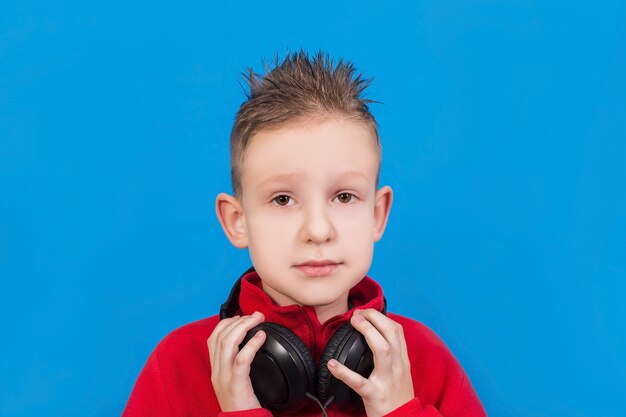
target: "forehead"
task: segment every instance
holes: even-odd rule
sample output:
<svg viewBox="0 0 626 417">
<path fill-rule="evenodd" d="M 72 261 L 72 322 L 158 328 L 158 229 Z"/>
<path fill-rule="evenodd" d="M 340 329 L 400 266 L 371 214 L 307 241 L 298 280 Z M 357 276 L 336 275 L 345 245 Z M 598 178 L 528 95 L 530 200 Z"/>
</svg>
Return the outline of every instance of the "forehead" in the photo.
<svg viewBox="0 0 626 417">
<path fill-rule="evenodd" d="M 337 117 L 323 120 L 311 120 L 284 125 L 278 128 L 259 132 L 251 138 L 243 158 L 242 175 L 242 185 L 263 186 L 271 183 L 302 182 L 313 178 L 331 180 L 353 179 L 374 183 L 378 173 L 380 156 L 380 152 L 376 137 L 364 122 L 351 119 Z"/>
</svg>

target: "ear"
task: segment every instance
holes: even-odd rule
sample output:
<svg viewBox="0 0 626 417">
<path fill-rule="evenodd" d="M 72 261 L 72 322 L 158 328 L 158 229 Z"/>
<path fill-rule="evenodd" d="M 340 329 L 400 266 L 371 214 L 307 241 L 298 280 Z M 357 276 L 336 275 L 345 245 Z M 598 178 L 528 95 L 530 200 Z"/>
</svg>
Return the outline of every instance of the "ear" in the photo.
<svg viewBox="0 0 626 417">
<path fill-rule="evenodd" d="M 374 212 L 375 223 L 374 226 L 374 241 L 377 242 L 381 239 L 385 229 L 391 208 L 393 197 L 392 189 L 388 186 L 384 186 L 377 191 L 376 196 Z"/>
<path fill-rule="evenodd" d="M 216 199 L 216 213 L 219 221 L 229 241 L 237 248 L 244 248 L 248 247 L 248 239 L 244 213 L 240 202 L 234 197 L 225 193 L 220 193 Z"/>
</svg>

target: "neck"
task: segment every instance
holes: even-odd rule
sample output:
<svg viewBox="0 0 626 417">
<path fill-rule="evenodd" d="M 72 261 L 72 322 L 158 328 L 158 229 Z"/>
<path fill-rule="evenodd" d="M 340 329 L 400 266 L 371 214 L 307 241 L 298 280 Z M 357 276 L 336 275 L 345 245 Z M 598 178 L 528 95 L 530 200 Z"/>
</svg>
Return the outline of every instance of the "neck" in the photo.
<svg viewBox="0 0 626 417">
<path fill-rule="evenodd" d="M 328 304 L 320 305 L 312 305 L 315 311 L 319 321 L 322 324 L 329 319 L 337 315 L 345 314 L 350 308 L 348 300 L 349 291 L 340 296 L 338 299 Z M 284 306 L 296 304 L 302 306 L 304 304 L 282 294 L 271 287 L 264 281 L 262 281 L 262 288 L 274 302 L 280 306 Z"/>
<path fill-rule="evenodd" d="M 329 319 L 335 316 L 340 315 L 346 313 L 349 309 L 348 298 L 346 293 L 345 296 L 340 297 L 337 301 L 327 305 L 313 306 L 315 310 L 317 316 L 320 323 L 325 323 Z"/>
</svg>

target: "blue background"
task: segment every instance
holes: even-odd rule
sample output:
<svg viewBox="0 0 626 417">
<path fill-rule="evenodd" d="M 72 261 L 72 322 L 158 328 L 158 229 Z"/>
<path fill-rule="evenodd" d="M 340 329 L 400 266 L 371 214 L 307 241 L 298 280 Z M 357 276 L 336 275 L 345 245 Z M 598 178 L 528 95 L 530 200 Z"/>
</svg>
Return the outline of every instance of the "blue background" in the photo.
<svg viewBox="0 0 626 417">
<path fill-rule="evenodd" d="M 7 416 L 119 416 L 140 370 L 157 341 L 178 326 L 216 313 L 234 280 L 249 264 L 248 253 L 231 247 L 213 214 L 216 193 L 229 190 L 228 136 L 236 110 L 244 99 L 240 75 L 246 65 L 261 71 L 263 60 L 302 48 L 348 59 L 375 80 L 367 96 L 385 103 L 370 106 L 381 126 L 384 155 L 381 183 L 393 186 L 395 199 L 386 235 L 378 245 L 370 275 L 382 283 L 392 311 L 418 319 L 437 331 L 464 366 L 490 416 L 619 416 L 626 407 L 626 191 L 626 7 L 622 1 L 601 3 L 524 1 L 440 2 L 192 2 L 164 5 L 157 2 L 3 1 L 0 7 L 0 415 Z"/>
</svg>

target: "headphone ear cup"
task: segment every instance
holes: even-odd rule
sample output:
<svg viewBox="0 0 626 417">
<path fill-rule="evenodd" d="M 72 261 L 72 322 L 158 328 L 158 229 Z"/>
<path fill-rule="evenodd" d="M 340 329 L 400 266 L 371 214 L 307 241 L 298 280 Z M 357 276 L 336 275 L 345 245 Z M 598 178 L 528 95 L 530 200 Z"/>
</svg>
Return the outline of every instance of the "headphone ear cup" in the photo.
<svg viewBox="0 0 626 417">
<path fill-rule="evenodd" d="M 240 349 L 255 335 L 258 330 L 266 331 L 266 340 L 262 346 L 257 352 L 250 366 L 250 377 L 255 394 L 260 402 L 265 408 L 287 412 L 294 412 L 306 403 L 306 392 L 313 392 L 315 384 L 315 365 L 311 353 L 302 341 L 289 329 L 275 323 L 265 322 L 256 326 L 249 331 L 240 345 Z"/>
<path fill-rule="evenodd" d="M 331 396 L 335 397 L 334 402 L 344 407 L 359 408 L 363 406 L 361 397 L 344 383 L 333 376 L 328 369 L 327 364 L 330 359 L 334 359 L 366 378 L 373 372 L 373 355 L 362 334 L 353 327 L 349 322 L 347 322 L 335 332 L 329 341 L 324 351 L 318 370 L 317 393 L 321 402 L 325 403 Z"/>
</svg>

